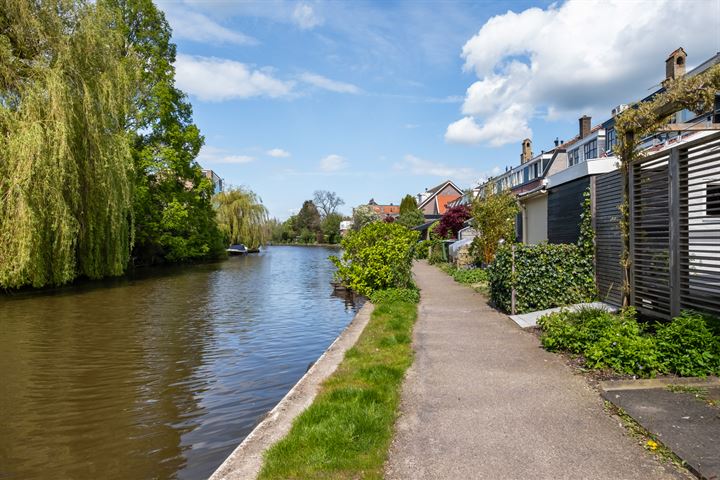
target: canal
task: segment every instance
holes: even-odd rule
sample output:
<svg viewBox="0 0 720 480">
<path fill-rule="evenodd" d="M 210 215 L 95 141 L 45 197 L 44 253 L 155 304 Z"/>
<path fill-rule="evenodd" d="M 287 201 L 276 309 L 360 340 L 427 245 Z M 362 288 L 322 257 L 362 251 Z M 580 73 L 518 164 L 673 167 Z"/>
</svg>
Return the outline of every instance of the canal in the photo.
<svg viewBox="0 0 720 480">
<path fill-rule="evenodd" d="M 232 258 L 216 264 L 160 269 L 131 278 L 52 291 L 0 298 L 0 479 L 205 479 L 286 393 L 353 318 L 356 306 L 345 298 L 333 296 L 330 282 L 334 268 L 326 258 L 336 251 L 324 248 L 270 247 L 261 254 Z"/>
</svg>

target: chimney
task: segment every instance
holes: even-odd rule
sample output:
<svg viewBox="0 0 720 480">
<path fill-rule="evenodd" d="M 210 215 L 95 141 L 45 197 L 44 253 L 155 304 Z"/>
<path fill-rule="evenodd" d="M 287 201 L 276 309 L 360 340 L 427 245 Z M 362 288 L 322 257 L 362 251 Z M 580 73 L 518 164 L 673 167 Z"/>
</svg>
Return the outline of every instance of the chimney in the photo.
<svg viewBox="0 0 720 480">
<path fill-rule="evenodd" d="M 583 115 L 579 120 L 579 138 L 581 139 L 585 137 L 590 133 L 591 127 L 591 116 Z"/>
<path fill-rule="evenodd" d="M 532 143 L 530 139 L 526 138 L 527 139 L 523 140 L 522 149 L 521 160 L 521 164 L 523 164 L 527 162 L 532 159 L 533 156 L 531 147 Z"/>
<path fill-rule="evenodd" d="M 555 147 L 557 147 L 561 144 L 560 143 L 559 137 L 556 137 L 555 141 L 554 139 L 554 143 Z"/>
<path fill-rule="evenodd" d="M 666 60 L 666 81 L 674 80 L 682 77 L 685 73 L 686 53 L 682 47 L 680 47 L 671 53 L 669 57 Z"/>
</svg>

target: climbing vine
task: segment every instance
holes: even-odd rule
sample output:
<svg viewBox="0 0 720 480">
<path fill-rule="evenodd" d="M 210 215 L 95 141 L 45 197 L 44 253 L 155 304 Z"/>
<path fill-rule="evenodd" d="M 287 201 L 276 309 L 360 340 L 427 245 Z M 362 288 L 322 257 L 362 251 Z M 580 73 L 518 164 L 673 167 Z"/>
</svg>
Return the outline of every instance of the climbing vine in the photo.
<svg viewBox="0 0 720 480">
<path fill-rule="evenodd" d="M 630 274 L 632 266 L 630 251 L 630 214 L 629 203 L 630 193 L 629 174 L 632 163 L 642 155 L 639 145 L 643 138 L 663 128 L 673 113 L 685 109 L 695 112 L 713 111 L 717 91 L 720 90 L 720 65 L 717 65 L 700 74 L 667 81 L 664 91 L 654 96 L 651 100 L 635 104 L 618 116 L 615 126 L 619 143 L 614 148 L 614 153 L 620 161 L 620 168 L 623 178 L 623 201 L 620 207 L 620 227 L 623 244 L 623 250 L 621 261 L 624 273 L 623 290 L 623 304 L 628 307 L 631 290 Z"/>
</svg>

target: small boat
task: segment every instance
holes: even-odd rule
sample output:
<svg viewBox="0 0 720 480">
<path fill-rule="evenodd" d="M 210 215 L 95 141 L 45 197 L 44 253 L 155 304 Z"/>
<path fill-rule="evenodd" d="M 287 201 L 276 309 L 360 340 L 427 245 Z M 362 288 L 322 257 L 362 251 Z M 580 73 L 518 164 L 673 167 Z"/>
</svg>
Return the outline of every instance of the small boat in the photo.
<svg viewBox="0 0 720 480">
<path fill-rule="evenodd" d="M 248 253 L 248 250 L 246 246 L 242 244 L 236 244 L 234 245 L 230 245 L 230 247 L 226 249 L 227 253 L 230 255 L 244 255 Z"/>
</svg>

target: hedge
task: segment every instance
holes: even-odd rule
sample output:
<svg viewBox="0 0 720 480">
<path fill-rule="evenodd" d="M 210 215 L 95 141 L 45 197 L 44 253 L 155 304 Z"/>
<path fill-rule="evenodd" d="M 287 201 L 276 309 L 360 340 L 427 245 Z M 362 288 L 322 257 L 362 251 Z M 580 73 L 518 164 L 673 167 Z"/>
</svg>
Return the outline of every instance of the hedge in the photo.
<svg viewBox="0 0 720 480">
<path fill-rule="evenodd" d="M 505 245 L 499 248 L 493 261 L 487 269 L 491 299 L 497 307 L 507 311 L 511 310 L 511 293 L 514 286 L 516 292 L 516 314 L 591 301 L 596 298 L 596 292 L 592 257 L 584 253 L 580 246 L 573 244 L 550 244 L 528 245 L 517 244 L 513 246 Z M 515 272 L 512 274 L 513 254 L 514 247 Z"/>
</svg>

